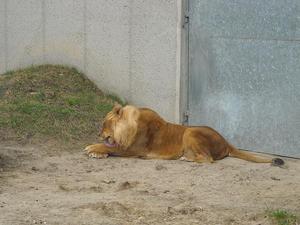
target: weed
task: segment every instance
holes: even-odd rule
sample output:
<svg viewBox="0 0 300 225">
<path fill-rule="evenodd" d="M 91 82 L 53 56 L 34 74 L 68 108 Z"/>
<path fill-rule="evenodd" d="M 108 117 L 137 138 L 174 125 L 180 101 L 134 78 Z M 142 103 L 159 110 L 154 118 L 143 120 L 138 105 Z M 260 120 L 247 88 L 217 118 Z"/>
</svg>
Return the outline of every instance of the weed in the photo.
<svg viewBox="0 0 300 225">
<path fill-rule="evenodd" d="M 293 214 L 285 210 L 277 209 L 279 210 L 270 211 L 269 210 L 268 215 L 275 223 L 275 224 L 280 225 L 297 225 L 298 223 L 298 218 Z"/>
</svg>

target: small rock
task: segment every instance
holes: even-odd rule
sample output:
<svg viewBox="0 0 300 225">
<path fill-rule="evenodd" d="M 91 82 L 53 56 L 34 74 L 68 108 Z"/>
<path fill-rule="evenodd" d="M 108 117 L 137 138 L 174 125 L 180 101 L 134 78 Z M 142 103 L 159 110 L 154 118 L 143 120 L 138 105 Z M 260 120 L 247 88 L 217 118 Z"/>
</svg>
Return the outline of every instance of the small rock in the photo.
<svg viewBox="0 0 300 225">
<path fill-rule="evenodd" d="M 166 170 L 168 169 L 164 166 L 160 164 L 158 165 L 156 165 L 155 169 L 160 171 L 161 170 Z"/>
<path fill-rule="evenodd" d="M 34 165 L 31 169 L 31 170 L 35 171 L 39 171 L 38 170 Z"/>
<path fill-rule="evenodd" d="M 100 186 L 94 186 L 90 187 L 90 191 L 91 190 L 95 192 L 99 192 L 99 193 L 103 192 L 103 188 Z"/>
<path fill-rule="evenodd" d="M 203 208 L 201 207 L 178 207 L 174 206 L 176 207 L 168 207 L 167 209 L 167 213 L 171 215 L 174 214 L 179 214 L 177 213 L 184 215 L 190 215 L 194 214 L 198 212 L 203 212 Z"/>
<path fill-rule="evenodd" d="M 107 184 L 115 183 L 117 181 L 111 180 L 103 180 L 100 182 Z"/>
<path fill-rule="evenodd" d="M 141 216 L 137 219 L 139 221 L 145 218 Z"/>
<path fill-rule="evenodd" d="M 275 177 L 271 177 L 271 179 L 276 181 L 280 181 L 280 179 Z"/>
<path fill-rule="evenodd" d="M 119 191 L 130 189 L 136 187 L 138 184 L 138 182 L 129 182 L 128 181 L 121 183 L 119 186 Z"/>
</svg>

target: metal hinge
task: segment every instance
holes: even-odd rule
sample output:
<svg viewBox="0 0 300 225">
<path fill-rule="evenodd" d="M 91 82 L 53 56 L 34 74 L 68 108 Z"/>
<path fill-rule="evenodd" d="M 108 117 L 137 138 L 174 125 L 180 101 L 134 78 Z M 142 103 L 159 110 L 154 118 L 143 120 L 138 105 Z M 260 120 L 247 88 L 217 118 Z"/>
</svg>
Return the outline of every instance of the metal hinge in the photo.
<svg viewBox="0 0 300 225">
<path fill-rule="evenodd" d="M 189 118 L 190 114 L 189 111 L 185 111 L 183 114 L 183 123 L 186 124 L 188 123 Z"/>
<path fill-rule="evenodd" d="M 187 28 L 186 27 L 189 22 L 189 18 L 190 18 L 188 14 L 186 13 L 184 16 L 183 24 L 183 28 Z"/>
</svg>

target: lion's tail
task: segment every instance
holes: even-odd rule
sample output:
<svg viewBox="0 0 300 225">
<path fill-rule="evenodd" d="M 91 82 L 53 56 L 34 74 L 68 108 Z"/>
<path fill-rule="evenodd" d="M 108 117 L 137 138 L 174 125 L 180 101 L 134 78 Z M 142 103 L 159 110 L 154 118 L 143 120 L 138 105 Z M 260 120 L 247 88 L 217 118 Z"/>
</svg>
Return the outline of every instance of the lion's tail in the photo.
<svg viewBox="0 0 300 225">
<path fill-rule="evenodd" d="M 259 163 L 270 163 L 275 166 L 280 166 L 284 164 L 284 162 L 283 160 L 279 158 L 275 158 L 271 159 L 261 157 L 245 151 L 238 149 L 231 145 L 229 147 L 229 156 L 238 158 L 249 161 Z"/>
</svg>

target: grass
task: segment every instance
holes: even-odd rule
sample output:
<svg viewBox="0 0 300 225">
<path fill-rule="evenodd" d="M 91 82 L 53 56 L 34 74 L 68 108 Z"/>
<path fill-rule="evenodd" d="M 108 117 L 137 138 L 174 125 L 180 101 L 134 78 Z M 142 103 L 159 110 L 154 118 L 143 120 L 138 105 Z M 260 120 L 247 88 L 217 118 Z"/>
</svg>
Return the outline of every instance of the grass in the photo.
<svg viewBox="0 0 300 225">
<path fill-rule="evenodd" d="M 299 220 L 298 220 L 297 216 L 285 210 L 277 209 L 279 210 L 269 211 L 268 210 L 268 215 L 276 225 L 295 225 L 299 224 Z"/>
<path fill-rule="evenodd" d="M 99 124 L 107 112 L 111 110 L 115 101 L 124 104 L 117 96 L 105 94 L 81 73 L 75 69 L 62 66 L 44 65 L 42 66 L 33 66 L 28 68 L 15 71 L 10 71 L 0 76 L 0 140 L 11 139 L 15 140 L 52 138 L 57 140 L 66 141 L 85 139 L 92 135 L 96 135 Z"/>
</svg>

